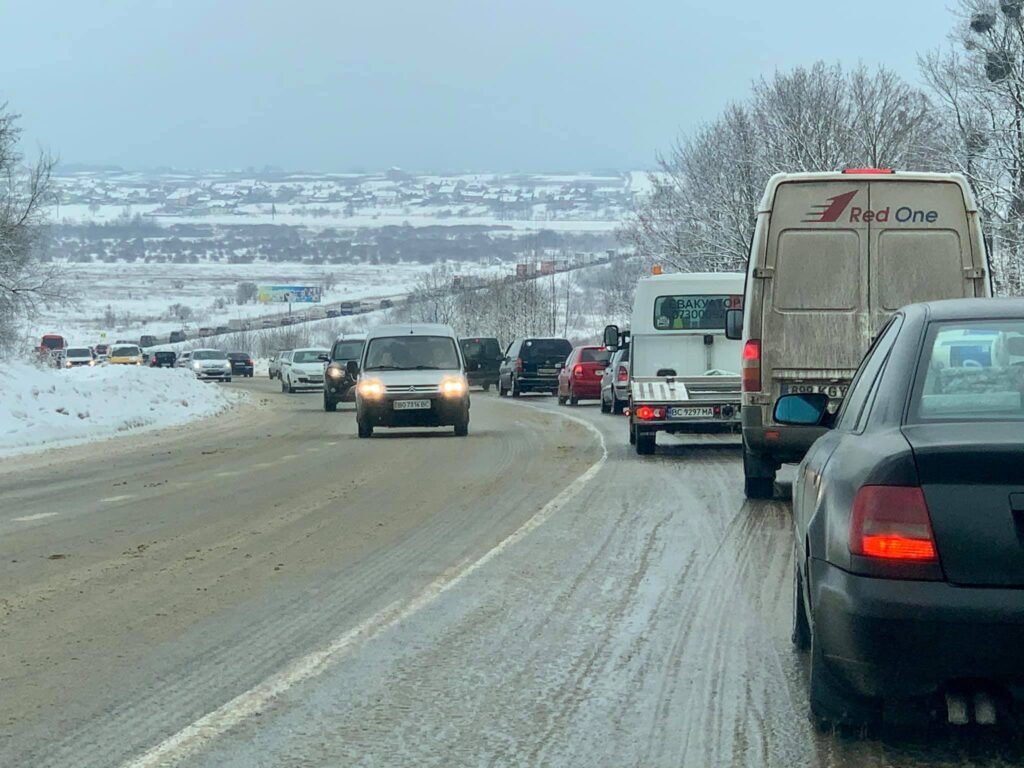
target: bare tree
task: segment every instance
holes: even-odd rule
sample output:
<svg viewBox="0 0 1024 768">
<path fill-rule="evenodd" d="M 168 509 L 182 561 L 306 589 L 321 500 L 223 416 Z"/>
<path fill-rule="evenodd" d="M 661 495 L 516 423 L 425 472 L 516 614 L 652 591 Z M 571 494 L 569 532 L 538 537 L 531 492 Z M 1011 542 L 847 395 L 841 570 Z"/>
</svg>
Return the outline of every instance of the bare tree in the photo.
<svg viewBox="0 0 1024 768">
<path fill-rule="evenodd" d="M 41 153 L 32 165 L 26 165 L 17 147 L 21 131 L 18 125 L 19 115 L 11 112 L 6 104 L 0 104 L 0 345 L 5 345 L 15 337 L 19 321 L 29 318 L 44 306 L 64 299 L 59 266 L 52 262 L 41 261 L 38 257 L 37 248 L 46 218 L 46 208 L 55 198 L 50 176 L 56 162 L 49 154 Z"/>
<path fill-rule="evenodd" d="M 666 156 L 658 157 L 658 171 L 651 175 L 652 192 L 638 203 L 619 236 L 645 262 L 659 262 L 682 271 L 722 271 L 742 269 L 748 254 L 758 204 L 770 175 L 780 172 L 836 170 L 851 165 L 889 164 L 920 169 L 934 166 L 927 142 L 939 124 L 928 98 L 883 68 L 872 73 L 862 66 L 847 75 L 839 66 L 818 62 L 808 69 L 799 68 L 754 82 L 749 102 L 729 106 L 719 118 L 677 142 Z"/>
<path fill-rule="evenodd" d="M 977 195 L 990 242 L 993 273 L 998 291 L 1018 295 L 1024 293 L 1024 3 L 1014 0 L 959 0 L 956 7 L 957 21 L 948 50 L 931 52 L 919 58 L 922 72 L 937 101 L 943 106 L 944 123 L 936 134 L 935 151 L 968 177 Z"/>
</svg>

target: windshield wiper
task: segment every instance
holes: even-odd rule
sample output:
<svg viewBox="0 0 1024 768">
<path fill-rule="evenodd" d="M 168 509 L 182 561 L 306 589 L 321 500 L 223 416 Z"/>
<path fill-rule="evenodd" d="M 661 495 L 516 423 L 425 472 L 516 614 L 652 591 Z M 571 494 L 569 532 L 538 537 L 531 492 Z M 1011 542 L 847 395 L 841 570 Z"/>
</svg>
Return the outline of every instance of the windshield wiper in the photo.
<svg viewBox="0 0 1024 768">
<path fill-rule="evenodd" d="M 376 366 L 368 366 L 365 370 L 369 371 L 380 370 L 407 370 L 404 368 L 399 366 L 391 365 L 378 365 Z"/>
</svg>

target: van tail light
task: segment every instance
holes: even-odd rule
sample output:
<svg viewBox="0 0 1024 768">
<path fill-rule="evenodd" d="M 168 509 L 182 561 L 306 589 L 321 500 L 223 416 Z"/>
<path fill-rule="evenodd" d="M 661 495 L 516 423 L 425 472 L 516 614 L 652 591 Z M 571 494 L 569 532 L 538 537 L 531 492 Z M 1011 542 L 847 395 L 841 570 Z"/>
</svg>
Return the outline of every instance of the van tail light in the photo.
<svg viewBox="0 0 1024 768">
<path fill-rule="evenodd" d="M 516 358 L 514 362 L 515 371 L 518 373 L 523 373 L 523 362 L 521 358 Z"/>
<path fill-rule="evenodd" d="M 860 488 L 853 503 L 849 536 L 849 551 L 855 555 L 892 561 L 937 562 L 938 558 L 929 514 L 922 488 L 912 486 L 879 486 L 867 485 Z"/>
<path fill-rule="evenodd" d="M 641 405 L 632 412 L 638 420 L 647 421 L 658 419 L 664 419 L 666 414 L 666 409 L 662 407 L 654 407 L 646 405 Z"/>
<path fill-rule="evenodd" d="M 884 168 L 849 168 L 842 171 L 843 174 L 852 175 L 865 175 L 876 174 L 891 175 L 895 173 L 892 169 Z"/>
<path fill-rule="evenodd" d="M 761 392 L 761 341 L 756 339 L 750 339 L 745 343 L 742 354 L 742 391 L 747 392 Z"/>
<path fill-rule="evenodd" d="M 576 364 L 573 369 L 573 376 L 580 379 L 584 374 L 584 367 L 580 364 Z"/>
<path fill-rule="evenodd" d="M 624 382 L 628 381 L 628 372 L 625 366 L 619 365 L 617 372 L 617 378 L 616 376 L 618 382 Z"/>
</svg>

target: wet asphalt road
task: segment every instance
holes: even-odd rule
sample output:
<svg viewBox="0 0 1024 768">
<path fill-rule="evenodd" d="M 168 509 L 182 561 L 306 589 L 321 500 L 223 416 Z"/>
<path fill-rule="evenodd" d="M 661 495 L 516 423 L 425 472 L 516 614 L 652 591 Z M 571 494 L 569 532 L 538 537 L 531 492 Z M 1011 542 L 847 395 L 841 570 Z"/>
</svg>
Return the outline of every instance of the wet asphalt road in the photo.
<svg viewBox="0 0 1024 768">
<path fill-rule="evenodd" d="M 470 437 L 387 431 L 369 442 L 355 439 L 352 412 L 325 414 L 316 395 L 284 396 L 265 380 L 232 383 L 253 393 L 251 404 L 198 426 L 6 461 L 0 471 L 0 766 L 779 766 L 1012 765 L 1021 757 L 1006 735 L 939 728 L 927 734 L 816 734 L 807 718 L 806 664 L 790 645 L 792 543 L 787 502 L 744 502 L 737 439 L 729 436 L 664 441 L 655 457 L 637 457 L 626 443 L 624 421 L 591 407 L 558 408 L 549 397 L 499 401 L 494 394 L 475 393 Z"/>
</svg>

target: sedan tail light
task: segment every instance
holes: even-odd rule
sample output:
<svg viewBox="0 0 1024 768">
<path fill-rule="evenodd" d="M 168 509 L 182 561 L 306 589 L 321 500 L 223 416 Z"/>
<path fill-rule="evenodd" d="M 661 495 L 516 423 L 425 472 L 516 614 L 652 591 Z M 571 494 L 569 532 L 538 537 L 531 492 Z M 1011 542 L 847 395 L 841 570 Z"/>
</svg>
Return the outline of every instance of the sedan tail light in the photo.
<svg viewBox="0 0 1024 768">
<path fill-rule="evenodd" d="M 853 504 L 849 536 L 849 549 L 852 555 L 896 561 L 937 562 L 938 558 L 928 508 L 921 488 L 909 486 L 868 486 L 859 489 Z"/>
<path fill-rule="evenodd" d="M 761 392 L 761 342 L 757 339 L 750 339 L 745 343 L 742 354 L 742 392 Z"/>
<path fill-rule="evenodd" d="M 584 367 L 580 364 L 576 364 L 573 369 L 573 376 L 577 378 L 584 376 Z"/>
<path fill-rule="evenodd" d="M 619 365 L 617 373 L 617 382 L 623 382 L 628 381 L 628 372 L 625 366 Z"/>
</svg>

